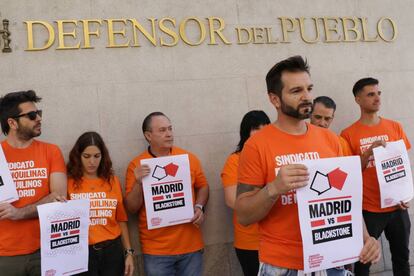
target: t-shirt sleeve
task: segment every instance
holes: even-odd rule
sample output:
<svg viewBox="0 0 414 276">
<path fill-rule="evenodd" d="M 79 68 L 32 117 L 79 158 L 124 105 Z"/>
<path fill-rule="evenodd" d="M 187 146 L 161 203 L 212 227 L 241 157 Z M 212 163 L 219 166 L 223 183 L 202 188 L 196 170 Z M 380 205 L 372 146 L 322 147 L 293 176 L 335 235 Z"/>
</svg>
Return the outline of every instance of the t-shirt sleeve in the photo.
<svg viewBox="0 0 414 276">
<path fill-rule="evenodd" d="M 118 202 L 116 212 L 116 220 L 124 222 L 124 221 L 128 221 L 128 217 L 123 203 L 123 199 L 122 192 L 119 180 L 115 175 L 113 183 L 113 187 L 117 193 Z"/>
<path fill-rule="evenodd" d="M 253 144 L 248 140 L 244 146 L 240 156 L 238 172 L 238 182 L 245 184 L 259 186 L 263 186 L 266 182 L 266 175 L 265 171 L 267 166 L 261 164 L 263 163 L 261 158 L 260 153 L 256 145 Z"/>
<path fill-rule="evenodd" d="M 50 169 L 50 173 L 54 173 L 59 172 L 66 173 L 66 168 L 63 156 L 61 150 L 55 145 L 49 145 L 49 151 Z"/>
<path fill-rule="evenodd" d="M 224 187 L 228 187 L 237 185 L 238 181 L 237 177 L 238 172 L 238 168 L 237 155 L 235 154 L 231 154 L 227 159 L 222 171 L 221 176 L 222 183 Z"/>
<path fill-rule="evenodd" d="M 340 143 L 343 155 L 344 156 L 352 156 L 353 154 L 348 142 L 341 136 L 339 136 Z"/>
<path fill-rule="evenodd" d="M 406 146 L 406 147 L 408 151 L 411 147 L 410 141 L 408 139 L 405 133 L 401 124 L 399 123 L 397 123 L 399 136 L 400 139 L 404 139 L 403 140 Z"/>
<path fill-rule="evenodd" d="M 203 172 L 202 168 L 201 163 L 197 157 L 189 153 L 191 171 L 194 173 L 194 187 L 199 188 L 201 188 L 209 185 L 206 178 Z"/>
<path fill-rule="evenodd" d="M 343 130 L 340 135 L 340 137 L 346 141 L 350 152 L 351 154 L 349 155 L 356 155 L 357 153 L 358 152 L 354 151 L 353 141 L 351 140 L 351 136 L 347 130 Z M 345 153 L 344 151 L 344 155 L 346 155 Z M 342 140 L 341 143 L 342 145 Z M 358 145 L 357 147 L 359 147 Z"/>
<path fill-rule="evenodd" d="M 131 161 L 127 169 L 126 175 L 125 190 L 127 196 L 132 190 L 135 184 L 136 180 L 134 172 L 134 170 L 136 167 L 134 161 Z"/>
</svg>

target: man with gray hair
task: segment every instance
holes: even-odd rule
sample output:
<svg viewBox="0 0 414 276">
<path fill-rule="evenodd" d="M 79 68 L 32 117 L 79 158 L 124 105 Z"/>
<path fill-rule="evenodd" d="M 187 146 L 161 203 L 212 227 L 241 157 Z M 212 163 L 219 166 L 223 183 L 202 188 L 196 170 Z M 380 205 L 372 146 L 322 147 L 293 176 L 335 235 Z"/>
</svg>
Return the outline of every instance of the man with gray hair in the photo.
<svg viewBox="0 0 414 276">
<path fill-rule="evenodd" d="M 142 129 L 145 138 L 149 144 L 148 149 L 139 155 L 131 161 L 128 167 L 126 177 L 126 197 L 125 201 L 127 209 L 132 213 L 139 213 L 138 225 L 141 244 L 144 260 L 144 268 L 147 276 L 192 275 L 197 276 L 202 275 L 202 254 L 204 245 L 201 232 L 199 228 L 204 219 L 204 208 L 208 200 L 209 192 L 208 184 L 201 167 L 201 163 L 195 155 L 174 145 L 174 138 L 172 125 L 170 119 L 164 114 L 160 112 L 153 112 L 146 117 L 143 122 Z M 191 176 L 191 186 L 193 193 L 194 203 L 194 215 L 190 223 L 176 225 L 149 230 L 147 226 L 146 213 L 144 202 L 142 186 L 142 178 L 146 176 L 150 173 L 150 168 L 146 165 L 141 165 L 140 160 L 145 159 L 176 155 L 187 154 L 189 159 Z"/>
</svg>

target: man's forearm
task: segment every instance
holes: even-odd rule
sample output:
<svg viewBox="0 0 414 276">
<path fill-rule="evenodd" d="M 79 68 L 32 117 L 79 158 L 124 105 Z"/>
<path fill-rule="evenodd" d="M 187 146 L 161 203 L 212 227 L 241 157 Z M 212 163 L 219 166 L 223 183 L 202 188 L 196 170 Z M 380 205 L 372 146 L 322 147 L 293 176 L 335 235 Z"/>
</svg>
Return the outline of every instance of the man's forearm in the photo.
<svg viewBox="0 0 414 276">
<path fill-rule="evenodd" d="M 209 187 L 207 186 L 205 186 L 198 189 L 197 188 L 196 195 L 196 199 L 195 204 L 200 204 L 204 206 L 207 204 L 209 196 Z"/>
<path fill-rule="evenodd" d="M 278 197 L 271 197 L 268 192 L 268 190 L 265 185 L 265 187 L 261 189 L 250 185 L 243 184 L 239 184 L 238 189 L 237 197 L 235 207 L 236 212 L 239 223 L 246 226 L 257 222 L 265 218 L 273 206 Z"/>
<path fill-rule="evenodd" d="M 55 193 L 50 193 L 50 194 L 44 197 L 40 200 L 34 203 L 21 208 L 17 208 L 19 213 L 19 217 L 22 219 L 29 219 L 33 218 L 38 217 L 37 208 L 37 206 L 48 203 L 53 202 L 54 202 L 57 196 Z"/>
<path fill-rule="evenodd" d="M 127 209 L 130 213 L 135 213 L 142 207 L 143 201 L 143 197 L 142 186 L 137 181 L 130 193 L 129 192 L 125 198 L 125 205 Z"/>
</svg>

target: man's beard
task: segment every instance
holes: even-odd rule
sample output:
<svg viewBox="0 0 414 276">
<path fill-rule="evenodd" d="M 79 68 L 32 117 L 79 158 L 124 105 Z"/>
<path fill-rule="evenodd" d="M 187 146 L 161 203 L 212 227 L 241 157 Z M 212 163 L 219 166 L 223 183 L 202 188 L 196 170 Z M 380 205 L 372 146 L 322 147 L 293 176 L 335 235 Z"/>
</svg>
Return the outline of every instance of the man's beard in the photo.
<svg viewBox="0 0 414 276">
<path fill-rule="evenodd" d="M 40 129 L 38 132 L 33 129 L 27 127 L 23 127 L 19 125 L 19 127 L 17 131 L 17 136 L 21 139 L 27 141 L 33 138 L 40 136 L 41 132 Z"/>
<path fill-rule="evenodd" d="M 281 109 L 283 113 L 293 118 L 300 119 L 307 119 L 310 117 L 312 110 L 312 103 L 310 102 L 300 103 L 296 109 L 293 107 L 289 105 L 285 104 L 285 103 L 282 99 L 281 101 Z M 302 108 L 306 108 L 305 113 L 300 113 L 300 109 Z"/>
</svg>

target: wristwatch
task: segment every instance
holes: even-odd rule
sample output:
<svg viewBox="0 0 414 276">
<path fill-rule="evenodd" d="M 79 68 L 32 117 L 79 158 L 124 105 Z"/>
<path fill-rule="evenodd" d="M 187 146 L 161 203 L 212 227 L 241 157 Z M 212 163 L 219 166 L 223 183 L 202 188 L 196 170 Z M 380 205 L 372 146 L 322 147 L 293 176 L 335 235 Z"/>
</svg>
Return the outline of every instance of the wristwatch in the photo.
<svg viewBox="0 0 414 276">
<path fill-rule="evenodd" d="M 125 249 L 124 252 L 125 257 L 129 255 L 130 255 L 134 256 L 135 254 L 135 250 L 131 248 L 127 249 Z"/>
<path fill-rule="evenodd" d="M 195 204 L 196 205 L 193 207 L 198 208 L 204 213 L 205 211 L 205 209 L 203 205 L 199 204 Z"/>
</svg>

